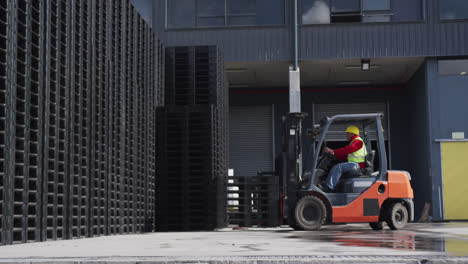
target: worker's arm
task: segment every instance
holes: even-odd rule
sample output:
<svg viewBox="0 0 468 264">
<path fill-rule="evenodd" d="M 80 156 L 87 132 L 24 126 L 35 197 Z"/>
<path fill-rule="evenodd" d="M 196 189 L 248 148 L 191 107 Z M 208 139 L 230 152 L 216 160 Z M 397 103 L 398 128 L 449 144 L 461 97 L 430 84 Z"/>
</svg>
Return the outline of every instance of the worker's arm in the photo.
<svg viewBox="0 0 468 264">
<path fill-rule="evenodd" d="M 341 160 L 346 160 L 348 155 L 349 154 L 354 152 L 358 150 L 363 147 L 363 142 L 359 140 L 355 140 L 352 144 L 340 149 L 333 150 L 333 154 L 335 155 L 336 159 Z"/>
</svg>

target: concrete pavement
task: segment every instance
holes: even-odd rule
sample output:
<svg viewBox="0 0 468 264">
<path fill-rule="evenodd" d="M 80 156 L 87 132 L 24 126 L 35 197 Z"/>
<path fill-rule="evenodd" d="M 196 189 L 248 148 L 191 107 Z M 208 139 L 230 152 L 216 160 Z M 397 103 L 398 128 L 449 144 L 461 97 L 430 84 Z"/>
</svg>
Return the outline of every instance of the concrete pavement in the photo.
<svg viewBox="0 0 468 264">
<path fill-rule="evenodd" d="M 386 228 L 382 231 L 372 231 L 367 224 L 354 224 L 325 226 L 319 232 L 294 231 L 286 227 L 282 228 L 258 229 L 254 228 L 237 230 L 230 228 L 208 232 L 153 233 L 92 238 L 13 245 L 0 247 L 0 263 L 202 263 L 468 263 L 468 223 L 444 223 L 442 224 L 411 224 L 403 231 L 391 231 Z"/>
</svg>

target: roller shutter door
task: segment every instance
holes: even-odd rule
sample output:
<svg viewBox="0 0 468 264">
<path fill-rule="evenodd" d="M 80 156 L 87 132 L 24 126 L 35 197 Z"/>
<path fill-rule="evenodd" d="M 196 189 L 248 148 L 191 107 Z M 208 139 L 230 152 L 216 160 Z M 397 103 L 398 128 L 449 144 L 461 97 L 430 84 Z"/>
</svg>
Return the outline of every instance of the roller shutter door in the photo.
<svg viewBox="0 0 468 264">
<path fill-rule="evenodd" d="M 384 101 L 380 103 L 350 104 L 316 104 L 314 107 L 314 115 L 315 123 L 319 123 L 320 120 L 325 116 L 331 117 L 335 115 L 342 114 L 352 114 L 375 113 L 383 113 L 384 115 L 382 120 L 382 124 L 384 129 L 384 136 L 387 141 L 388 137 L 388 120 L 387 105 Z M 346 124 L 337 124 L 331 126 L 327 139 L 329 141 L 346 141 L 346 137 L 344 132 L 348 125 Z M 375 140 L 376 136 L 375 133 L 370 133 L 371 140 Z M 361 131 L 362 127 L 358 126 Z"/>
<path fill-rule="evenodd" d="M 273 143 L 272 120 L 272 105 L 266 106 L 230 106 L 230 122 L 229 126 L 230 130 L 230 147 L 229 145 L 230 155 L 229 168 L 234 169 L 234 176 L 255 176 L 258 171 L 273 171 Z"/>
</svg>

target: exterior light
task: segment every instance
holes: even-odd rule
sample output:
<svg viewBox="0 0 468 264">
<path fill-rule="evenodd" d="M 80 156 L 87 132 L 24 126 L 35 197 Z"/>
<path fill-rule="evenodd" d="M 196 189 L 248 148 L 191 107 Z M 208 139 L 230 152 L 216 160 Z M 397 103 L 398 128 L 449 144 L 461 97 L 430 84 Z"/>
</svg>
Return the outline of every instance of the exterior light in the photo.
<svg viewBox="0 0 468 264">
<path fill-rule="evenodd" d="M 460 75 L 466 75 L 468 73 L 466 72 L 461 72 Z"/>
<path fill-rule="evenodd" d="M 364 71 L 369 71 L 370 69 L 370 60 L 368 59 L 365 59 L 361 60 L 361 70 Z"/>
</svg>

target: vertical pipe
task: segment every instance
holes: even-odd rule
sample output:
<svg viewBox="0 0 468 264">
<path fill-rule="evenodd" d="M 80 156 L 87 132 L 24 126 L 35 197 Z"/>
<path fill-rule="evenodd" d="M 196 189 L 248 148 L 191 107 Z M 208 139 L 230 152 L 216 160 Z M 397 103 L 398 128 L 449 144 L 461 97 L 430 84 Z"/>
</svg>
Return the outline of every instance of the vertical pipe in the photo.
<svg viewBox="0 0 468 264">
<path fill-rule="evenodd" d="M 293 3 L 293 69 L 294 71 L 298 71 L 298 5 L 297 0 L 294 0 Z"/>
<path fill-rule="evenodd" d="M 300 72 L 298 64 L 298 45 L 297 26 L 298 28 L 297 20 L 298 16 L 297 14 L 298 10 L 297 5 L 297 0 L 293 0 L 292 16 L 293 20 L 292 25 L 292 53 L 293 51 L 292 66 L 289 72 L 289 98 L 290 112 L 294 113 L 301 112 L 301 104 L 300 99 L 301 101 L 300 88 Z"/>
</svg>

